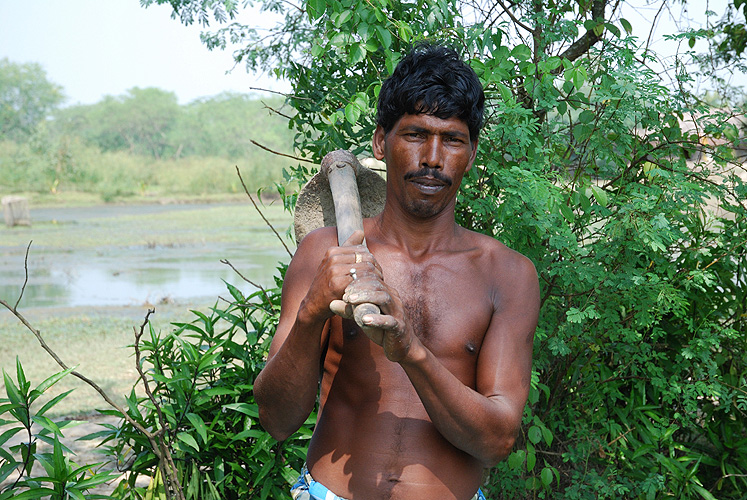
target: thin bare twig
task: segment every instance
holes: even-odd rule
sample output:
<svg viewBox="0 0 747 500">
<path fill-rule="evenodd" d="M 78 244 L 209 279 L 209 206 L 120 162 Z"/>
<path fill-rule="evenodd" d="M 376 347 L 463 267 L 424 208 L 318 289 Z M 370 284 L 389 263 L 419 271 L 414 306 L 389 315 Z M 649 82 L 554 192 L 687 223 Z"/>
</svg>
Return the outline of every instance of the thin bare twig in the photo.
<svg viewBox="0 0 747 500">
<path fill-rule="evenodd" d="M 94 389 L 104 400 L 108 404 L 122 414 L 124 419 L 149 439 L 154 435 L 152 434 L 126 413 L 124 409 L 111 399 L 103 389 L 90 379 L 73 369 L 70 373 Z M 37 339 L 42 347 L 54 360 L 57 364 L 65 370 L 69 369 L 68 367 L 50 347 L 46 343 L 39 330 L 35 329 L 23 315 L 14 308 L 13 308 L 4 300 L 0 299 L 0 304 L 9 310 Z"/>
<path fill-rule="evenodd" d="M 25 253 L 24 263 L 25 277 L 20 294 L 13 308 L 14 313 L 15 312 L 24 294 L 26 286 L 28 282 L 28 258 L 30 247 L 33 241 L 34 240 L 30 240 Z"/>
<path fill-rule="evenodd" d="M 272 225 L 267 219 L 259 208 L 256 202 L 253 198 L 249 192 L 247 187 L 241 175 L 240 169 L 237 165 L 236 168 L 237 174 L 243 187 L 245 192 L 249 198 L 254 207 L 257 211 L 261 217 L 276 236 L 283 246 L 288 254 L 292 259 L 293 253 L 289 249 L 281 237 Z"/>
<path fill-rule="evenodd" d="M 250 139 L 250 142 L 260 148 L 266 151 L 276 155 L 289 158 L 298 161 L 310 163 L 314 163 L 314 161 L 303 158 L 275 151 L 259 143 L 252 139 Z"/>
<path fill-rule="evenodd" d="M 149 316 L 155 312 L 155 309 L 149 309 L 139 329 L 134 328 L 135 340 L 134 346 L 136 362 L 135 365 L 140 378 L 143 383 L 144 389 L 148 398 L 156 409 L 160 425 L 159 433 L 150 441 L 152 447 L 159 449 L 158 457 L 160 462 L 160 468 L 164 472 L 165 490 L 169 498 L 174 492 L 177 499 L 185 499 L 178 476 L 178 473 L 172 457 L 164 437 L 170 429 L 168 422 L 164 416 L 161 407 L 150 389 L 147 378 L 142 369 L 139 343 L 144 333 L 145 326 L 149 323 Z"/>
<path fill-rule="evenodd" d="M 220 263 L 227 265 L 241 278 L 246 282 L 263 292 L 265 296 L 267 295 L 265 289 L 260 285 L 247 278 L 239 271 L 236 268 L 231 262 L 226 259 L 220 259 Z"/>
</svg>

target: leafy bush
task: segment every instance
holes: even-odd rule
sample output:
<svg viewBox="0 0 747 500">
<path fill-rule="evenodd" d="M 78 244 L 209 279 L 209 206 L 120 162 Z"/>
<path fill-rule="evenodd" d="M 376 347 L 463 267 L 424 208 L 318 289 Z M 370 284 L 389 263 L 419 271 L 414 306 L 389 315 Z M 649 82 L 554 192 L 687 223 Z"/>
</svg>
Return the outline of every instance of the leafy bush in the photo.
<svg viewBox="0 0 747 500">
<path fill-rule="evenodd" d="M 138 396 L 134 390 L 127 399 L 129 415 L 146 428 L 163 430 L 180 478 L 185 498 L 215 499 L 266 498 L 282 498 L 287 495 L 288 483 L 296 479 L 305 459 L 307 444 L 316 415 L 311 415 L 303 428 L 293 439 L 279 443 L 259 426 L 257 409 L 252 394 L 252 382 L 262 368 L 279 313 L 281 274 L 274 289 L 262 289 L 247 296 L 234 286 L 227 284 L 233 301 L 222 307 L 216 304 L 208 315 L 195 310 L 193 322 L 175 324 L 176 330 L 163 335 L 150 328 L 148 337 L 141 340 L 137 348 L 143 355 L 140 366 L 147 375 L 152 396 Z M 110 451 L 131 462 L 132 475 L 114 491 L 117 498 L 141 498 L 145 491 L 134 486 L 138 474 L 156 477 L 158 460 L 149 441 L 130 424 L 124 421 L 120 427 L 111 427 L 107 441 L 111 441 Z M 104 410 L 107 414 L 118 415 L 117 410 Z"/>
<path fill-rule="evenodd" d="M 33 389 L 26 378 L 21 362 L 17 358 L 15 383 L 3 369 L 4 381 L 7 398 L 0 398 L 0 424 L 4 431 L 0 436 L 0 485 L 0 500 L 49 497 L 55 500 L 101 498 L 100 495 L 87 494 L 88 490 L 115 478 L 117 473 L 97 470 L 102 464 L 87 464 L 80 466 L 70 460 L 69 456 L 72 452 L 60 442 L 65 428 L 76 424 L 72 421 L 56 422 L 44 415 L 71 391 L 61 393 L 48 401 L 38 409 L 32 409 L 37 400 L 58 381 L 70 373 L 72 369 L 62 371 L 51 376 Z M 7 445 L 17 433 L 25 437 L 17 444 Z M 41 465 L 45 473 L 40 475 L 33 467 L 37 464 Z"/>
</svg>

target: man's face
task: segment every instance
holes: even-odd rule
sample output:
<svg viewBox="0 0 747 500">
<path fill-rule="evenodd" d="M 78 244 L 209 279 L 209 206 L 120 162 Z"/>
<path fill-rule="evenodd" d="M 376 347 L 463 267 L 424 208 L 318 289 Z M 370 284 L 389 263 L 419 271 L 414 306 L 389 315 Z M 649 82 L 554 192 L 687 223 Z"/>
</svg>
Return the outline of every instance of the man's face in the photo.
<svg viewBox="0 0 747 500">
<path fill-rule="evenodd" d="M 447 207 L 453 204 L 463 176 L 471 167 L 475 157 L 477 143 L 470 140 L 469 130 L 465 122 L 455 117 L 443 119 L 427 114 L 405 114 L 395 124 L 391 131 L 385 134 L 381 127 L 377 127 L 373 139 L 373 151 L 376 158 L 387 163 L 387 198 L 392 197 L 410 214 L 419 218 L 430 218 L 440 213 Z"/>
</svg>

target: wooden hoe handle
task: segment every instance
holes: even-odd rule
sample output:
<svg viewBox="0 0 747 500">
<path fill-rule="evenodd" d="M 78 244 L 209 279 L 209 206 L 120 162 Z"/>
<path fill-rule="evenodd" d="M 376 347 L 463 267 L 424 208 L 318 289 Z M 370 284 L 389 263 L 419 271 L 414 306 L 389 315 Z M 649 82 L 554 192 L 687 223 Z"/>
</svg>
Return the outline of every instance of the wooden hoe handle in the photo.
<svg viewBox="0 0 747 500">
<path fill-rule="evenodd" d="M 321 165 L 321 171 L 327 176 L 335 208 L 335 214 L 338 237 L 338 244 L 342 245 L 357 230 L 363 231 L 363 227 L 359 193 L 356 178 L 357 173 L 361 167 L 357 159 L 349 150 L 337 150 L 327 154 L 323 159 Z M 380 314 L 379 308 L 373 304 L 367 303 L 356 306 L 354 310 L 354 318 L 359 327 L 363 328 L 362 317 L 368 314 Z M 363 246 L 367 245 L 364 238 Z"/>
</svg>

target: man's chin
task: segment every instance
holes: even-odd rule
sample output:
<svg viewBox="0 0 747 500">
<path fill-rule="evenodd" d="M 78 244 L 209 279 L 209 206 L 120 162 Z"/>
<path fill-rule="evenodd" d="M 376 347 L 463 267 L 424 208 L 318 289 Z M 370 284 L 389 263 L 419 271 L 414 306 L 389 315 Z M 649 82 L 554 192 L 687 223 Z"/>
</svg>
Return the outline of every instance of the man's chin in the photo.
<svg viewBox="0 0 747 500">
<path fill-rule="evenodd" d="M 443 207 L 437 205 L 427 201 L 413 201 L 407 205 L 408 213 L 417 218 L 426 219 L 432 218 L 439 214 L 443 209 Z"/>
</svg>

